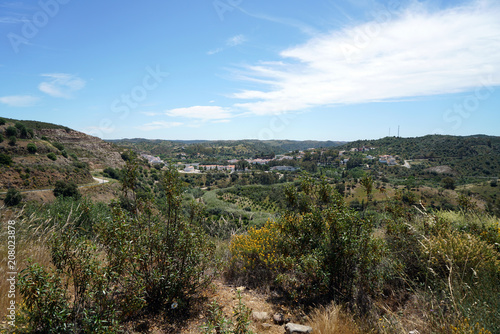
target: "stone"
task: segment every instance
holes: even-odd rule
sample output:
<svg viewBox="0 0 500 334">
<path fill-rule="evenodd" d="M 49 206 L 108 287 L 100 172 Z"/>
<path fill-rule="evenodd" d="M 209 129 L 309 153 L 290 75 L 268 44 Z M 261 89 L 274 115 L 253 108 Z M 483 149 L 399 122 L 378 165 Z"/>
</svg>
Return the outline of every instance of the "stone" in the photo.
<svg viewBox="0 0 500 334">
<path fill-rule="evenodd" d="M 413 330 L 408 333 L 410 334 L 420 334 L 418 330 Z"/>
<path fill-rule="evenodd" d="M 265 321 L 269 319 L 269 314 L 266 312 L 259 312 L 253 311 L 252 313 L 252 317 L 254 321 L 264 322 Z"/>
<path fill-rule="evenodd" d="M 268 330 L 273 326 L 270 324 L 266 323 L 262 323 L 261 326 L 262 329 L 264 330 Z"/>
<path fill-rule="evenodd" d="M 246 290 L 246 287 L 244 286 L 239 286 L 241 287 L 237 287 L 236 290 L 240 292 L 242 292 Z"/>
<path fill-rule="evenodd" d="M 284 322 L 284 315 L 280 313 L 277 313 L 273 315 L 273 319 L 274 323 L 278 325 L 282 325 Z"/>
<path fill-rule="evenodd" d="M 296 324 L 292 323 L 288 323 L 287 325 L 286 323 L 285 330 L 286 330 L 288 334 L 303 334 L 312 333 L 312 327 Z"/>
</svg>

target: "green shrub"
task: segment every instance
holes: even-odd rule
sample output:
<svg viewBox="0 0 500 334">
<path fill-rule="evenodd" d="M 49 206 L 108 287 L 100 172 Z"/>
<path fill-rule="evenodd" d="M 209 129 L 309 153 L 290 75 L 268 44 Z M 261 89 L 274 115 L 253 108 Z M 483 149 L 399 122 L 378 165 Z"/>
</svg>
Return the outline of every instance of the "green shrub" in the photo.
<svg viewBox="0 0 500 334">
<path fill-rule="evenodd" d="M 6 123 L 5 119 L 1 118 L 0 119 L 0 125 L 5 125 Z"/>
<path fill-rule="evenodd" d="M 8 137 L 15 136 L 17 137 L 18 133 L 18 132 L 17 128 L 13 126 L 9 126 L 5 131 L 6 136 Z"/>
<path fill-rule="evenodd" d="M 62 150 L 61 153 L 61 154 L 64 158 L 68 158 L 68 154 L 67 154 L 66 150 Z"/>
<path fill-rule="evenodd" d="M 27 149 L 29 153 L 35 153 L 37 152 L 37 148 L 36 144 L 32 143 L 30 143 L 27 145 Z"/>
<path fill-rule="evenodd" d="M 24 124 L 17 122 L 16 121 L 15 126 L 18 129 L 20 138 L 28 138 L 30 134 L 29 133 L 27 128 L 26 128 Z"/>
<path fill-rule="evenodd" d="M 77 161 L 73 161 L 72 165 L 76 167 L 77 168 L 83 169 L 88 167 L 88 164 L 84 162 Z"/>
<path fill-rule="evenodd" d="M 2 134 L 0 132 L 0 143 L 4 141 L 4 138 Z"/>
<path fill-rule="evenodd" d="M 59 142 L 54 142 L 51 144 L 59 150 L 59 151 L 63 151 L 64 149 L 64 145 Z"/>
<path fill-rule="evenodd" d="M 0 153 L 0 165 L 11 165 L 13 162 L 12 158 L 8 155 L 6 154 Z"/>
<path fill-rule="evenodd" d="M 64 288 L 60 276 L 53 272 L 49 272 L 37 264 L 30 263 L 27 268 L 22 271 L 19 276 L 19 290 L 24 301 L 21 307 L 21 316 L 15 320 L 21 324 L 24 329 L 19 331 L 22 333 L 73 333 L 73 322 L 71 318 L 71 310 L 68 305 L 69 299 L 67 292 Z"/>
<path fill-rule="evenodd" d="M 53 191 L 55 197 L 60 197 L 58 196 L 67 197 L 72 197 L 76 199 L 80 198 L 81 196 L 77 186 L 74 182 L 70 181 L 70 182 L 60 180 L 56 182 L 55 187 Z"/>
<path fill-rule="evenodd" d="M 21 201 L 22 200 L 22 196 L 20 192 L 17 190 L 13 188 L 9 188 L 9 189 L 7 192 L 4 202 L 7 206 L 14 206 L 18 205 Z"/>
<path fill-rule="evenodd" d="M 371 223 L 360 218 L 357 213 L 348 208 L 341 195 L 325 182 L 316 183 L 309 179 L 304 179 L 300 185 L 301 192 L 291 187 L 286 189 L 287 200 L 289 209 L 277 222 L 269 222 L 260 229 L 251 228 L 246 235 L 233 237 L 231 244 L 232 259 L 230 274 L 250 285 L 259 285 L 273 280 L 291 299 L 312 299 L 325 296 L 342 301 L 353 301 L 357 294 L 372 293 L 379 283 L 379 273 L 376 269 L 381 259 L 384 250 L 383 243 L 370 237 L 373 229 Z"/>
<path fill-rule="evenodd" d="M 108 167 L 103 170 L 103 174 L 104 176 L 118 180 L 120 179 L 121 175 L 121 174 L 119 169 L 115 169 L 111 167 Z"/>
<path fill-rule="evenodd" d="M 47 157 L 52 160 L 55 161 L 57 160 L 57 155 L 56 157 L 55 153 L 51 152 L 47 154 Z"/>
<path fill-rule="evenodd" d="M 15 146 L 17 142 L 17 140 L 16 136 L 11 136 L 10 135 L 8 144 L 11 146 Z"/>
</svg>

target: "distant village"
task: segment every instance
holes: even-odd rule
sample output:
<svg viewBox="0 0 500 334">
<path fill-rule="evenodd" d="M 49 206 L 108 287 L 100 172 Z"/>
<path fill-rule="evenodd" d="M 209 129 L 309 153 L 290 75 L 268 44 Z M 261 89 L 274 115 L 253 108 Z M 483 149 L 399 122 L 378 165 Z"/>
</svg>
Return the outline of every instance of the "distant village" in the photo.
<svg viewBox="0 0 500 334">
<path fill-rule="evenodd" d="M 237 162 L 246 161 L 249 166 L 256 165 L 267 165 L 269 162 L 274 161 L 299 160 L 304 158 L 307 151 L 312 151 L 311 154 L 323 154 L 323 151 L 317 152 L 316 149 L 312 148 L 304 151 L 289 152 L 288 154 L 278 155 L 271 159 L 258 158 L 250 159 L 235 159 L 227 160 L 227 164 L 222 165 L 216 164 L 186 163 L 177 162 L 180 168 L 180 171 L 184 173 L 198 173 L 211 170 L 235 172 L 237 169 Z M 350 159 L 349 154 L 359 152 L 365 153 L 375 149 L 372 147 L 363 147 L 359 148 L 352 148 L 348 151 L 338 151 L 339 162 L 338 163 L 340 167 L 347 165 Z M 364 158 L 372 161 L 378 159 L 378 162 L 390 166 L 394 166 L 398 165 L 397 156 L 385 155 L 373 156 L 369 154 L 365 154 Z M 285 165 L 276 165 L 269 168 L 271 171 L 294 172 L 301 169 L 300 168 L 284 164 Z M 166 164 L 160 157 L 146 154 L 141 154 L 141 157 L 145 159 L 151 164 Z M 186 160 L 185 154 L 181 154 L 180 160 Z M 250 167 L 246 167 L 245 170 L 251 169 Z M 320 162 L 318 165 L 322 165 Z"/>
</svg>

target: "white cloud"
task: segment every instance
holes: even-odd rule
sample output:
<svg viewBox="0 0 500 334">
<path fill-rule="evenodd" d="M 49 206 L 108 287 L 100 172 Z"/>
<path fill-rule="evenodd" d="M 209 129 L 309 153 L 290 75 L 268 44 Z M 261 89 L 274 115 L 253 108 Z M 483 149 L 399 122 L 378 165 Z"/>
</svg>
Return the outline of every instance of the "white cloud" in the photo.
<svg viewBox="0 0 500 334">
<path fill-rule="evenodd" d="M 147 116 L 151 116 L 150 117 L 162 115 L 162 113 L 160 112 L 150 112 L 145 111 L 141 112 L 141 113 Z"/>
<path fill-rule="evenodd" d="M 230 38 L 226 41 L 226 45 L 230 47 L 236 46 L 241 44 L 245 42 L 246 40 L 245 36 L 241 34 L 237 35 L 236 35 Z"/>
<path fill-rule="evenodd" d="M 180 122 L 173 122 L 159 121 L 155 121 L 145 124 L 144 124 L 138 127 L 138 129 L 145 131 L 150 131 L 154 130 L 165 129 L 180 126 L 184 124 Z"/>
<path fill-rule="evenodd" d="M 49 95 L 54 97 L 65 98 L 71 98 L 75 92 L 81 89 L 85 86 L 86 82 L 82 79 L 76 76 L 70 74 L 62 73 L 54 73 L 50 74 L 42 74 L 41 76 L 48 78 L 47 81 L 43 82 L 38 85 L 39 90 Z"/>
<path fill-rule="evenodd" d="M 500 5 L 489 1 L 478 1 L 468 5 L 431 12 L 421 6 L 408 8 L 402 12 L 378 16 L 371 22 L 315 37 L 304 43 L 281 52 L 282 62 L 266 62 L 246 68 L 247 79 L 267 85 L 269 89 L 247 90 L 236 93 L 232 97 L 250 101 L 234 105 L 256 114 L 276 114 L 327 105 L 373 102 L 467 91 L 486 84 L 492 86 L 500 84 L 500 49 Z"/>
<path fill-rule="evenodd" d="M 228 48 L 234 47 L 243 44 L 247 40 L 245 36 L 241 34 L 230 37 L 230 38 L 227 39 L 225 43 L 225 47 L 219 47 L 208 51 L 207 54 L 209 55 L 213 55 L 221 52 Z"/>
<path fill-rule="evenodd" d="M 227 119 L 232 117 L 231 111 L 225 108 L 218 106 L 191 106 L 193 107 L 171 109 L 165 112 L 166 115 L 173 117 L 182 117 L 201 120 L 205 121 L 212 120 L 210 121 L 216 120 Z"/>
<path fill-rule="evenodd" d="M 16 96 L 8 96 L 0 97 L 0 103 L 6 104 L 12 107 L 27 107 L 34 106 L 39 100 L 39 98 L 37 97 L 32 96 L 28 95 L 18 95 Z"/>
<path fill-rule="evenodd" d="M 209 55 L 210 55 L 216 54 L 224 50 L 223 48 L 215 48 L 217 49 L 210 50 L 206 53 Z"/>
</svg>

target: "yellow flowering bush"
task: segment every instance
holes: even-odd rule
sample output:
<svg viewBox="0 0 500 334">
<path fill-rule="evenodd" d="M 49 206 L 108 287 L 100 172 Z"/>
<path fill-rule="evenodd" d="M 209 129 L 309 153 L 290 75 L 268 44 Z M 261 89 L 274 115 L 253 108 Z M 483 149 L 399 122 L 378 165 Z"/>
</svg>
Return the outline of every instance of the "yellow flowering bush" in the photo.
<svg viewBox="0 0 500 334">
<path fill-rule="evenodd" d="M 260 228 L 251 227 L 246 234 L 233 236 L 231 240 L 230 249 L 232 256 L 232 264 L 238 266 L 242 271 L 247 271 L 265 268 L 271 269 L 277 264 L 278 258 L 278 254 L 277 249 L 280 236 L 278 225 L 275 221 L 268 220 L 264 226 Z"/>
<path fill-rule="evenodd" d="M 457 326 L 452 325 L 450 326 L 451 332 L 453 334 L 491 334 L 491 331 L 488 330 L 476 323 L 473 325 L 471 325 L 468 318 L 461 318 L 456 325 Z"/>
</svg>

